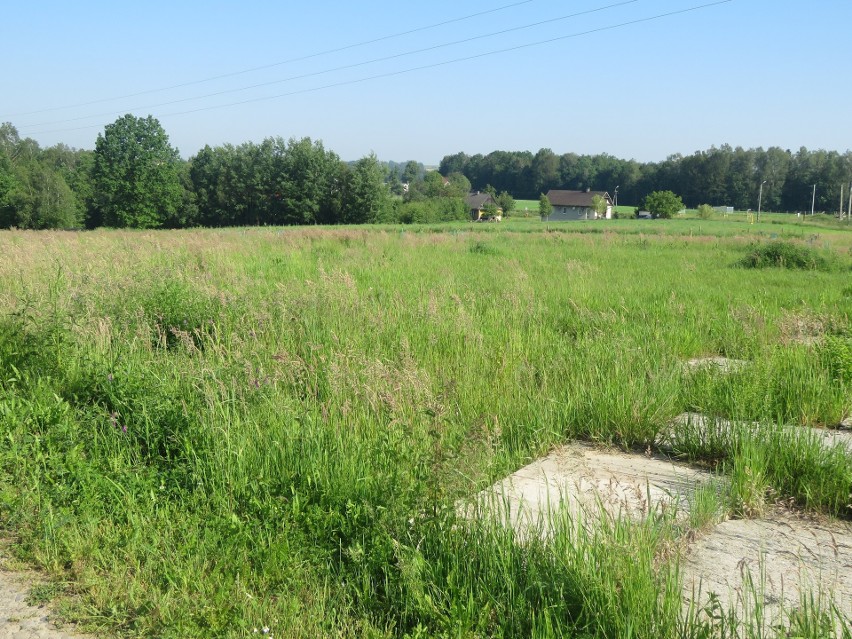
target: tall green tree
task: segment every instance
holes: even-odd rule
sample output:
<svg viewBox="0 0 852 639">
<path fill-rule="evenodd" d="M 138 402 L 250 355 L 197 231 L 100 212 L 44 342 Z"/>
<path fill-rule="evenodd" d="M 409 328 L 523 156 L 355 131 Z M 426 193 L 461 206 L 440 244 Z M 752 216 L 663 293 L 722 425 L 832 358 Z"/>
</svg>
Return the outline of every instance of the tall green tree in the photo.
<svg viewBox="0 0 852 639">
<path fill-rule="evenodd" d="M 502 210 L 505 217 L 509 217 L 516 207 L 516 203 L 513 197 L 507 191 L 503 191 L 496 199 L 497 204 Z"/>
<path fill-rule="evenodd" d="M 608 206 L 608 202 L 605 198 L 599 195 L 595 194 L 592 198 L 592 207 L 595 211 L 595 212 L 599 217 L 605 215 Z"/>
<path fill-rule="evenodd" d="M 418 179 L 419 176 L 423 174 L 422 165 L 414 160 L 409 160 L 404 166 L 401 177 L 402 182 L 407 183 L 411 183 Z"/>
<path fill-rule="evenodd" d="M 539 214 L 542 220 L 547 220 L 552 212 L 552 205 L 548 198 L 545 194 L 541 194 L 539 200 Z"/>
<path fill-rule="evenodd" d="M 274 198 L 273 224 L 302 224 L 335 223 L 339 220 L 340 212 L 335 205 L 340 201 L 334 195 L 343 186 L 339 184 L 340 168 L 340 159 L 335 153 L 325 150 L 322 143 L 306 137 L 300 140 L 291 137 L 286 143 L 280 138 L 272 139 L 272 155 L 270 197 Z"/>
<path fill-rule="evenodd" d="M 127 114 L 106 127 L 104 133 L 98 135 L 95 147 L 95 158 L 93 170 L 94 202 L 103 225 L 115 227 L 155 228 L 162 226 L 166 220 L 178 218 L 178 209 L 185 200 L 178 170 L 179 155 L 177 150 L 170 145 L 168 137 L 158 120 L 151 116 L 143 118 Z"/>
<path fill-rule="evenodd" d="M 20 168 L 18 186 L 12 197 L 12 203 L 16 213 L 15 225 L 21 228 L 36 229 L 69 228 L 79 226 L 82 221 L 82 212 L 78 207 L 74 194 L 61 175 L 40 162 L 30 162 Z"/>
<path fill-rule="evenodd" d="M 341 222 L 351 224 L 385 222 L 390 221 L 388 217 L 390 211 L 388 190 L 384 182 L 384 172 L 374 153 L 355 162 L 348 176 Z"/>
<path fill-rule="evenodd" d="M 667 219 L 672 217 L 685 208 L 682 199 L 677 195 L 671 191 L 656 191 L 647 195 L 643 202 L 643 208 L 651 213 L 654 217 Z"/>
<path fill-rule="evenodd" d="M 446 176 L 448 182 L 444 187 L 442 195 L 446 197 L 452 197 L 463 198 L 471 192 L 471 182 L 461 173 L 452 173 Z"/>
<path fill-rule="evenodd" d="M 7 228 L 16 225 L 16 216 L 13 201 L 13 195 L 18 186 L 16 177 L 13 171 L 11 161 L 0 148 L 0 228 Z"/>
<path fill-rule="evenodd" d="M 532 187 L 535 192 L 543 192 L 556 187 L 559 181 L 559 158 L 550 148 L 542 148 L 536 154 L 532 160 L 530 168 Z"/>
<path fill-rule="evenodd" d="M 20 138 L 16 129 L 10 123 L 4 123 L 0 128 L 0 227 L 15 227 L 31 229 L 67 228 L 80 226 L 83 216 L 83 207 L 68 184 L 74 176 L 73 167 L 77 152 L 62 145 L 46 150 L 41 149 L 36 141 L 29 138 Z"/>
</svg>

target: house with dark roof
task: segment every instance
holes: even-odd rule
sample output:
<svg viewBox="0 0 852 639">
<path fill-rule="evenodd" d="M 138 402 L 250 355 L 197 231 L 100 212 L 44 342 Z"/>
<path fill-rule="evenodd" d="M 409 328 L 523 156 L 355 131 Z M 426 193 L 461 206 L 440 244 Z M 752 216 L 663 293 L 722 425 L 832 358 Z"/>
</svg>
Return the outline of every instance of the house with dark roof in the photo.
<svg viewBox="0 0 852 639">
<path fill-rule="evenodd" d="M 484 219 L 486 205 L 491 205 L 497 207 L 497 203 L 489 193 L 483 193 L 478 192 L 468 194 L 465 199 L 472 221 L 479 221 Z M 492 218 L 499 222 L 502 217 L 502 210 L 497 208 L 497 214 Z"/>
<path fill-rule="evenodd" d="M 608 193 L 603 191 L 594 191 L 550 190 L 546 195 L 552 207 L 552 212 L 549 218 L 550 221 L 577 220 L 588 220 L 601 218 L 612 219 L 613 203 Z M 596 195 L 602 197 L 606 203 L 606 211 L 599 215 L 594 209 L 593 199 Z"/>
</svg>

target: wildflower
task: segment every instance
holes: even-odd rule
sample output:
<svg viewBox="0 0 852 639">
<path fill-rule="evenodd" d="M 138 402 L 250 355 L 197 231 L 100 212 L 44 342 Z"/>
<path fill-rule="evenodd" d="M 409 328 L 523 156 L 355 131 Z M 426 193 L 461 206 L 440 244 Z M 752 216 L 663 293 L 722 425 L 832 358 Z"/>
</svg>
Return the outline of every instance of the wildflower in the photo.
<svg viewBox="0 0 852 639">
<path fill-rule="evenodd" d="M 112 382 L 114 379 L 114 377 L 112 373 L 109 373 L 107 376 L 107 380 L 110 382 Z"/>
<path fill-rule="evenodd" d="M 126 425 L 123 425 L 122 428 L 122 432 L 126 433 L 128 429 Z"/>
</svg>

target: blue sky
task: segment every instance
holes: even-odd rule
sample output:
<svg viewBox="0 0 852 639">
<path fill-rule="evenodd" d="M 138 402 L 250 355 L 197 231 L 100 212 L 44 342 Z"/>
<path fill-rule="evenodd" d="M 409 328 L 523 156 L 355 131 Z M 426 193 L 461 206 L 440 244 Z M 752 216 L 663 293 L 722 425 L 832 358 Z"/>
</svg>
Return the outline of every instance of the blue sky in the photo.
<svg viewBox="0 0 852 639">
<path fill-rule="evenodd" d="M 206 144 L 239 143 L 276 136 L 320 139 L 347 161 L 374 152 L 383 160 L 416 160 L 435 165 L 446 154 L 551 148 L 556 152 L 603 153 L 650 162 L 719 145 L 848 150 L 850 146 L 852 6 L 851 0 L 739 0 L 648 21 L 633 22 L 707 3 L 713 0 L 528 0 L 432 0 L 428 2 L 344 1 L 142 2 L 6 2 L 2 43 L 0 121 L 9 121 L 45 147 L 59 142 L 90 149 L 104 126 L 126 112 L 157 117 L 185 158 Z M 388 36 L 447 21 L 451 23 L 398 37 Z M 320 55 L 312 55 L 381 38 L 378 42 Z M 496 35 L 490 34 L 547 20 L 545 24 Z M 489 12 L 471 19 L 453 20 L 481 12 Z"/>
</svg>

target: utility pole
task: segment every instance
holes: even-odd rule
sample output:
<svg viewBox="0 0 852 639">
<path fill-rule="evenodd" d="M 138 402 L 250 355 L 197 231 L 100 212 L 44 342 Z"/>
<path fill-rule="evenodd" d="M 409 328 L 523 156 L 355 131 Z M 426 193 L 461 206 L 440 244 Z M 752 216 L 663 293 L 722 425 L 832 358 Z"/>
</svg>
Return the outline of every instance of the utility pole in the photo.
<svg viewBox="0 0 852 639">
<path fill-rule="evenodd" d="M 847 218 L 847 224 L 852 218 L 852 183 L 850 183 L 849 194 L 848 198 L 849 202 L 848 201 Z"/>
<path fill-rule="evenodd" d="M 812 201 L 812 205 L 811 216 L 815 215 L 814 214 L 815 200 L 815 192 L 816 184 L 814 184 L 813 187 Z"/>
<path fill-rule="evenodd" d="M 761 207 L 762 199 L 762 195 L 763 185 L 766 184 L 766 180 L 765 180 L 761 183 L 760 187 L 759 196 L 758 208 L 757 217 L 757 222 L 761 221 L 760 220 Z"/>
<path fill-rule="evenodd" d="M 841 184 L 840 193 L 839 214 L 839 219 L 842 219 L 843 215 L 843 204 L 844 188 L 845 184 Z"/>
</svg>

